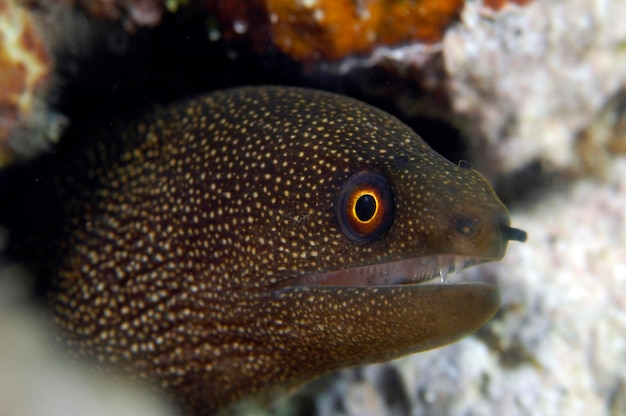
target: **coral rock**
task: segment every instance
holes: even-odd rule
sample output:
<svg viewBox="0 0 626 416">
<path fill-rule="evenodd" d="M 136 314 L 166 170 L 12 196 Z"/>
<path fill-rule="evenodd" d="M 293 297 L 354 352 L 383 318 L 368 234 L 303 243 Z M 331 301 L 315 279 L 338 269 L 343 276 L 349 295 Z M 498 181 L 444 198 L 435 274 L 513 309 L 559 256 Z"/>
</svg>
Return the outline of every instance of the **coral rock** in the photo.
<svg viewBox="0 0 626 416">
<path fill-rule="evenodd" d="M 483 6 L 491 9 L 497 11 L 504 7 L 508 4 L 514 4 L 522 6 L 530 3 L 530 0 L 483 0 Z"/>
<path fill-rule="evenodd" d="M 13 0 L 0 0 L 0 167 L 7 156 L 4 149 L 14 129 L 28 122 L 34 110 L 34 105 L 37 97 L 41 95 L 46 86 L 50 71 L 51 61 L 42 39 L 36 29 L 31 16 L 25 9 Z"/>
<path fill-rule="evenodd" d="M 339 59 L 349 55 L 369 52 L 378 44 L 392 45 L 416 41 L 430 43 L 439 41 L 447 27 L 459 16 L 464 4 L 463 0 L 420 0 L 399 2 L 390 0 L 356 2 L 349 0 L 298 0 L 235 2 L 229 3 L 207 0 L 204 6 L 216 15 L 225 38 L 245 38 L 258 49 L 260 41 L 266 38 L 284 53 L 298 60 L 309 61 L 322 58 L 329 59 Z M 265 32 L 266 36 L 259 36 L 259 32 Z"/>
</svg>

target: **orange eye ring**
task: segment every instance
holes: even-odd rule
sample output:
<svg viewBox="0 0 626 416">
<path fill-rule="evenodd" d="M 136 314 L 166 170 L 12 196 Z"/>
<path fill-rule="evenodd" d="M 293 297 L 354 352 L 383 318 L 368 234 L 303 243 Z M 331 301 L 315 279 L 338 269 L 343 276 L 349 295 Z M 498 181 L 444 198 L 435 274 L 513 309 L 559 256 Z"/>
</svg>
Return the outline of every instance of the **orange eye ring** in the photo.
<svg viewBox="0 0 626 416">
<path fill-rule="evenodd" d="M 357 242 L 368 242 L 378 239 L 388 231 L 393 219 L 393 198 L 390 186 L 383 176 L 375 172 L 360 172 L 348 179 L 340 191 L 338 199 L 338 220 L 342 230 L 347 237 Z"/>
<path fill-rule="evenodd" d="M 362 189 L 353 193 L 353 197 L 349 200 L 349 206 L 353 209 L 349 216 L 357 222 L 361 224 L 368 224 L 374 222 L 379 218 L 377 215 L 380 208 L 380 195 L 373 189 Z"/>
<path fill-rule="evenodd" d="M 354 187 L 348 198 L 346 209 L 347 213 L 346 217 L 349 224 L 353 230 L 363 235 L 370 235 L 379 227 L 383 219 L 384 213 L 384 203 L 381 203 L 381 196 L 376 188 L 366 185 Z"/>
</svg>

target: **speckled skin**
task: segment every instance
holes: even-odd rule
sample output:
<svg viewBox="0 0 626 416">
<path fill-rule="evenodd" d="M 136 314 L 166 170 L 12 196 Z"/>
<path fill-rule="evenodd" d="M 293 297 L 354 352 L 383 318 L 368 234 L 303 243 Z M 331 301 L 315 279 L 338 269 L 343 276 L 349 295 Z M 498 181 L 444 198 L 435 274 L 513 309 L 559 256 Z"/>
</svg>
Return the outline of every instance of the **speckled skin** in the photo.
<svg viewBox="0 0 626 416">
<path fill-rule="evenodd" d="M 117 138 L 86 153 L 76 165 L 51 182 L 64 196 L 62 235 L 50 298 L 65 340 L 77 352 L 162 386 L 193 414 L 209 414 L 240 397 L 297 384 L 328 371 L 350 365 L 386 360 L 449 343 L 477 329 L 494 314 L 499 302 L 497 290 L 487 285 L 454 285 L 355 287 L 289 286 L 293 280 L 304 275 L 393 260 L 444 253 L 465 254 L 498 260 L 508 244 L 498 227 L 509 224 L 508 213 L 485 180 L 475 170 L 457 167 L 431 150 L 415 133 L 392 117 L 360 102 L 331 94 L 302 89 L 265 87 L 234 89 L 205 96 L 152 114 Z M 376 171 L 389 179 L 395 203 L 394 223 L 384 237 L 370 243 L 353 242 L 338 228 L 335 203 L 342 183 L 359 171 Z M 459 234 L 454 224 L 464 217 L 476 224 L 472 237 Z"/>
</svg>

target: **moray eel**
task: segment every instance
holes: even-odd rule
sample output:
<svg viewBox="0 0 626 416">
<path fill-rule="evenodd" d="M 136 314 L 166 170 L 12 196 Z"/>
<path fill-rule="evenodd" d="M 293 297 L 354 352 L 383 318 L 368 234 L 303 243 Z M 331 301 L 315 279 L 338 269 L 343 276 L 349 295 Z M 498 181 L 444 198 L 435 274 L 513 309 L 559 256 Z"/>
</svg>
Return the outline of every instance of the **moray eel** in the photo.
<svg viewBox="0 0 626 416">
<path fill-rule="evenodd" d="M 62 337 L 72 350 L 98 361 L 103 366 L 149 381 L 166 390 L 191 414 L 207 415 L 247 395 L 261 395 L 298 384 L 334 369 L 390 359 L 448 344 L 478 329 L 493 316 L 499 305 L 499 292 L 491 285 L 439 283 L 446 275 L 471 265 L 502 258 L 509 240 L 525 240 L 525 232 L 511 227 L 509 214 L 485 179 L 468 165 L 455 166 L 429 148 L 413 131 L 390 115 L 352 99 L 320 91 L 281 87 L 248 87 L 217 92 L 155 112 L 121 134 L 111 134 L 69 162 L 57 150 L 50 164 L 62 165 L 57 176 L 39 176 L 35 187 L 60 203 L 55 215 L 60 241 L 55 243 L 49 296 Z"/>
</svg>

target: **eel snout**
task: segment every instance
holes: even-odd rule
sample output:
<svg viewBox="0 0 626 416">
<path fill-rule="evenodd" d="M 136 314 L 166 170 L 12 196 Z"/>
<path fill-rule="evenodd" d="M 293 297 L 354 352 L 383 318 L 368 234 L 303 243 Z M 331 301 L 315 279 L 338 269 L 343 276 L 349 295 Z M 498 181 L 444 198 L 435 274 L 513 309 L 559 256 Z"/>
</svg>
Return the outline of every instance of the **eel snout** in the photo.
<svg viewBox="0 0 626 416">
<path fill-rule="evenodd" d="M 496 259 L 495 255 L 477 255 L 445 254 L 422 256 L 394 261 L 365 265 L 338 270 L 307 275 L 288 283 L 295 286 L 352 286 L 356 287 L 369 286 L 386 286 L 431 283 L 436 280 L 447 284 L 447 276 L 451 274 L 457 274 L 468 267 Z M 499 220 L 496 227 L 500 232 L 498 238 L 493 239 L 493 245 L 498 247 L 492 251 L 503 254 L 509 241 L 525 242 L 528 234 L 522 230 L 509 226 L 510 218 L 506 214 L 506 220 Z"/>
</svg>

